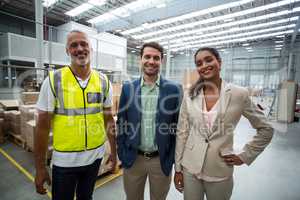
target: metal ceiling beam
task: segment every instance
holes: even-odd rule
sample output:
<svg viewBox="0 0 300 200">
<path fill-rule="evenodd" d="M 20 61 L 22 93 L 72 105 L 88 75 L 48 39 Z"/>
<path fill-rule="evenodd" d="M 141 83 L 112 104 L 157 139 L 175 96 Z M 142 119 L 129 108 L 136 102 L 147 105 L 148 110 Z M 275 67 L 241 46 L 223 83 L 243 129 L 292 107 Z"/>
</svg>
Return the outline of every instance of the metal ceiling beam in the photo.
<svg viewBox="0 0 300 200">
<path fill-rule="evenodd" d="M 291 38 L 290 46 L 291 52 L 293 50 L 294 42 L 295 44 L 296 37 L 298 33 L 298 31 L 300 27 L 300 15 L 299 18 L 298 18 L 296 26 L 295 25 L 294 31 Z"/>
</svg>

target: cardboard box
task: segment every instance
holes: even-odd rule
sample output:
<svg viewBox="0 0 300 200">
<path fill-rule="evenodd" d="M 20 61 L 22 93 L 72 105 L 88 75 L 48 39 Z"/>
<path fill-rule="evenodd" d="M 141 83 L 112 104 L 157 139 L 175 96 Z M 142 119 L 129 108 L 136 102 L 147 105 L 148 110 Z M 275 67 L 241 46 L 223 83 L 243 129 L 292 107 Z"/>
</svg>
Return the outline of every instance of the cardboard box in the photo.
<svg viewBox="0 0 300 200">
<path fill-rule="evenodd" d="M 99 176 L 106 173 L 110 170 L 111 164 L 112 163 L 107 163 L 107 161 L 108 161 L 111 150 L 110 149 L 109 141 L 108 140 L 104 143 L 105 147 L 105 152 L 103 157 L 101 163 L 98 173 L 98 177 Z M 117 157 L 117 166 L 120 166 L 121 164 L 120 160 Z"/>
<path fill-rule="evenodd" d="M 183 84 L 183 88 L 184 90 L 188 90 L 199 78 L 199 75 L 197 71 L 195 70 L 186 70 L 184 73 Z"/>
<path fill-rule="evenodd" d="M 22 92 L 21 97 L 22 102 L 24 105 L 35 104 L 37 102 L 39 94 L 39 92 Z"/>
<path fill-rule="evenodd" d="M 19 104 L 18 100 L 0 100 L 0 104 L 2 108 L 6 111 L 13 110 L 18 110 Z"/>
<path fill-rule="evenodd" d="M 29 150 L 34 151 L 34 136 L 36 129 L 36 122 L 35 120 L 31 120 L 27 122 L 25 127 L 26 131 L 26 135 L 25 133 L 26 138 L 25 139 L 27 148 L 29 148 Z"/>
<path fill-rule="evenodd" d="M 120 96 L 122 87 L 122 84 L 116 83 L 114 83 L 112 84 L 113 92 L 114 97 L 116 94 L 116 96 Z"/>
<path fill-rule="evenodd" d="M 4 143 L 5 139 L 5 134 L 4 129 L 3 125 L 4 127 L 4 119 L 2 118 L 0 118 L 0 143 Z"/>
<path fill-rule="evenodd" d="M 31 120 L 34 120 L 35 118 L 34 116 L 37 112 L 35 108 L 35 105 L 21 105 L 19 108 L 19 110 L 21 114 L 20 118 L 21 130 L 21 134 L 22 138 L 26 141 L 26 131 L 25 127 L 27 122 Z"/>
<path fill-rule="evenodd" d="M 117 115 L 118 111 L 119 103 L 120 96 L 113 96 L 113 101 L 112 112 L 114 116 Z"/>
<path fill-rule="evenodd" d="M 20 112 L 16 110 L 11 110 L 13 111 L 4 111 L 4 131 L 7 132 L 12 132 L 17 135 L 21 133 L 20 130 L 21 129 L 20 124 Z"/>
<path fill-rule="evenodd" d="M 112 85 L 113 89 L 113 105 L 112 109 L 113 115 L 116 115 L 118 111 L 119 103 L 120 96 L 121 94 L 122 84 L 117 83 L 113 83 Z"/>
<path fill-rule="evenodd" d="M 16 135 L 20 135 L 21 133 L 21 128 L 20 115 L 20 111 L 10 111 L 9 115 L 10 121 L 10 127 L 12 132 Z"/>
<path fill-rule="evenodd" d="M 10 121 L 11 121 L 9 117 L 10 117 L 9 114 L 10 116 L 10 111 L 4 111 L 4 122 L 3 129 L 6 134 L 9 130 L 10 132 Z"/>
<path fill-rule="evenodd" d="M 26 131 L 25 138 L 27 150 L 34 152 L 34 138 L 36 130 L 36 124 L 37 126 L 36 120 L 31 120 L 27 122 L 26 121 L 25 128 L 25 133 Z M 52 147 L 53 139 L 53 135 L 51 131 L 49 135 L 48 147 L 47 158 L 49 158 L 51 157 L 53 148 Z"/>
<path fill-rule="evenodd" d="M 0 118 L 4 118 L 4 109 L 0 108 Z"/>
</svg>

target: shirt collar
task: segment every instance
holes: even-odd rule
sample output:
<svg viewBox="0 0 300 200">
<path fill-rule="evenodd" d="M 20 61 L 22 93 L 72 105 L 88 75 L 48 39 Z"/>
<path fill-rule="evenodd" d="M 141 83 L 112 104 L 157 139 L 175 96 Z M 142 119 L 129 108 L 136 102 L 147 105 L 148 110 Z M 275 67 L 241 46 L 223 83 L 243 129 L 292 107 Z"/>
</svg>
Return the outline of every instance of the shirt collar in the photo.
<svg viewBox="0 0 300 200">
<path fill-rule="evenodd" d="M 155 83 L 157 87 L 158 86 L 160 85 L 160 74 L 158 74 L 158 77 Z M 144 83 L 144 78 L 142 75 L 141 82 L 141 86 L 142 86 L 146 85 Z"/>
</svg>

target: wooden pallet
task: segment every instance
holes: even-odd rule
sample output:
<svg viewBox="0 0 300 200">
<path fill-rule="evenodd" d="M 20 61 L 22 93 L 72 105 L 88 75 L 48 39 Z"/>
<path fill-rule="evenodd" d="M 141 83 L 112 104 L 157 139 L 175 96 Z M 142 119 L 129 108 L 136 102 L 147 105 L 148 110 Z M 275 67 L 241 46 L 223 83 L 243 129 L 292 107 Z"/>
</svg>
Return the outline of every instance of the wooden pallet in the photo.
<svg viewBox="0 0 300 200">
<path fill-rule="evenodd" d="M 95 189 L 96 189 L 113 180 L 123 175 L 123 170 L 121 169 L 119 169 L 118 172 L 114 173 L 107 172 L 97 177 L 96 183 L 95 185 Z"/>
<path fill-rule="evenodd" d="M 28 146 L 25 142 L 24 147 L 24 149 L 29 152 L 33 152 L 33 151 L 32 147 Z"/>
<path fill-rule="evenodd" d="M 8 137 L 10 141 L 11 141 L 17 145 L 25 149 L 26 147 L 26 146 L 25 142 L 21 135 L 17 135 L 11 132 L 9 133 L 9 137 Z"/>
</svg>

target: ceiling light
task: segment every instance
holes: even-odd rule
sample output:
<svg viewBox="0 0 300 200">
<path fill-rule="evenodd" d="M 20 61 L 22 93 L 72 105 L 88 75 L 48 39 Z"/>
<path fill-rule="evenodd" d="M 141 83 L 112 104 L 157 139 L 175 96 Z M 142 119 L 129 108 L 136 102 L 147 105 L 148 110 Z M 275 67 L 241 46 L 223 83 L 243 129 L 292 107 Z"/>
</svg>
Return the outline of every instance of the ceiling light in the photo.
<svg viewBox="0 0 300 200">
<path fill-rule="evenodd" d="M 252 47 L 248 47 L 244 49 L 251 50 L 252 48 Z"/>
<path fill-rule="evenodd" d="M 78 15 L 92 8 L 94 6 L 88 3 L 85 3 L 81 5 L 65 13 L 65 14 L 73 17 Z"/>
<path fill-rule="evenodd" d="M 271 19 L 275 17 L 280 17 L 278 16 L 286 15 L 291 13 L 291 11 L 285 10 L 283 11 L 269 14 L 256 17 L 237 21 L 218 25 L 205 28 L 201 28 L 202 33 L 203 32 L 208 31 L 235 26 L 237 26 L 254 22 L 263 21 L 267 19 Z M 167 35 L 162 36 L 158 37 L 151 37 L 151 41 L 157 41 L 169 39 L 177 37 L 180 37 L 192 34 L 199 32 L 200 29 L 195 29 L 197 30 L 186 31 L 179 33 L 172 34 L 170 33 Z M 249 27 L 256 28 L 283 23 L 298 20 L 298 17 L 294 17 L 290 18 L 284 19 L 268 22 L 270 23 L 256 24 L 258 25 L 248 26 Z M 227 32 L 234 32 L 237 30 L 243 30 L 248 29 L 244 27 L 243 28 L 235 29 L 237 28 L 232 28 Z M 219 31 L 215 31 L 215 33 L 211 33 L 211 35 L 217 35 L 221 32 Z M 141 37 L 137 36 L 132 36 L 137 39 L 141 39 Z M 143 40 L 146 42 L 149 40 Z M 225 33 L 225 31 L 221 33 Z"/>
<path fill-rule="evenodd" d="M 156 8 L 162 8 L 166 7 L 166 4 L 164 3 L 157 5 Z"/>
<path fill-rule="evenodd" d="M 201 42 L 192 44 L 188 44 L 182 47 L 170 49 L 173 50 L 177 50 L 175 51 L 191 48 L 197 48 L 205 46 L 207 46 L 222 45 L 230 43 L 245 42 L 247 41 L 261 39 L 266 38 L 275 37 L 278 35 L 289 34 L 293 33 L 293 30 L 289 30 L 287 31 L 283 31 L 272 33 L 267 34 L 259 35 L 248 37 L 243 37 L 235 39 L 218 41 L 219 42 L 211 42 L 205 43 Z"/>
<path fill-rule="evenodd" d="M 212 38 L 208 38 L 209 36 L 209 34 L 201 36 L 202 37 L 194 37 L 194 39 L 189 42 L 185 41 L 184 43 L 171 45 L 171 47 L 176 47 L 181 46 L 187 44 L 194 43 L 196 38 L 197 39 L 204 38 L 200 40 L 202 41 L 200 42 L 209 42 L 216 41 L 222 39 L 222 40 L 226 39 L 230 39 L 234 38 L 247 36 L 251 35 L 255 35 L 264 33 L 277 31 L 282 30 L 284 30 L 292 28 L 296 26 L 295 24 L 291 24 L 291 25 L 277 27 L 265 29 L 254 31 L 249 32 L 245 32 L 238 34 L 232 34 L 232 35 L 216 37 Z"/>
<path fill-rule="evenodd" d="M 275 47 L 283 47 L 283 45 L 275 45 Z"/>
<path fill-rule="evenodd" d="M 93 5 L 96 6 L 101 6 L 105 4 L 106 2 L 106 0 L 89 0 L 88 2 Z"/>
<path fill-rule="evenodd" d="M 184 20 L 207 14 L 212 13 L 210 12 L 215 12 L 238 6 L 249 3 L 249 2 L 253 2 L 255 0 L 240 0 L 242 1 L 238 1 L 225 4 L 198 11 L 187 14 L 186 14 L 179 16 L 170 18 L 156 22 L 150 24 L 148 28 L 152 28 L 157 27 L 163 25 L 170 24 L 175 22 Z M 141 27 L 135 27 L 137 28 L 130 29 L 126 31 L 125 31 L 121 34 L 129 34 L 142 31 L 145 28 Z"/>
<path fill-rule="evenodd" d="M 280 41 L 282 40 L 278 41 L 275 41 L 275 43 L 283 43 L 285 41 Z"/>
<path fill-rule="evenodd" d="M 291 0 L 284 0 L 282 1 L 281 1 L 257 7 L 246 10 L 241 11 L 234 13 L 226 14 L 228 15 L 219 16 L 203 20 L 193 22 L 171 27 L 156 31 L 148 32 L 149 33 L 139 34 L 139 39 L 140 39 L 153 36 L 159 34 L 167 33 L 173 31 L 177 31 L 182 29 L 193 28 L 193 27 L 206 24 L 222 20 L 222 21 L 229 18 L 239 17 L 242 16 L 259 12 L 274 8 L 279 7 L 290 4 Z M 292 0 L 294 1 L 300 1 L 300 0 Z"/>
<path fill-rule="evenodd" d="M 281 50 L 283 48 L 275 48 L 275 50 Z"/>
<path fill-rule="evenodd" d="M 222 20 L 225 22 L 230 22 L 234 20 L 233 18 L 229 18 L 229 19 Z"/>
<path fill-rule="evenodd" d="M 206 37 L 210 36 L 214 36 L 226 34 L 231 33 L 235 33 L 237 29 L 240 31 L 244 31 L 258 28 L 262 28 L 270 26 L 288 22 L 297 21 L 298 19 L 298 17 L 293 17 L 291 18 L 283 19 L 269 22 L 265 23 L 258 24 L 250 26 L 240 27 L 242 28 L 232 28 L 228 30 L 222 31 L 215 31 L 212 33 L 207 34 L 202 36 Z M 177 37 L 182 37 L 186 35 L 190 35 L 192 33 L 199 32 L 199 29 L 195 30 L 189 31 L 186 31 L 182 33 L 178 33 L 155 38 L 151 38 L 151 40 L 144 40 L 144 42 L 156 41 L 165 40 L 170 40 Z M 224 24 L 200 29 L 203 31 L 205 31 L 209 30 L 209 31 L 221 28 L 224 28 Z M 247 20 L 242 20 L 237 22 L 235 25 L 240 25 L 244 23 L 248 23 L 249 22 L 248 18 Z M 260 16 L 259 19 L 263 19 L 265 18 L 264 16 Z M 190 38 L 189 36 L 185 36 L 187 37 L 183 37 L 186 39 Z M 169 42 L 162 42 L 161 44 L 165 43 L 166 44 Z M 233 27 L 233 25 L 235 24 L 231 23 Z M 256 20 L 255 17 L 254 20 Z M 176 41 L 175 39 L 174 42 Z"/>
<path fill-rule="evenodd" d="M 161 0 L 137 0 L 115 9 L 96 17 L 91 19 L 86 22 L 90 23 L 95 24 L 95 23 L 106 22 L 114 20 L 118 18 L 119 17 L 128 17 L 132 13 L 138 12 L 152 7 L 155 7 L 155 5 L 159 4 Z"/>
<path fill-rule="evenodd" d="M 150 24 L 147 22 L 142 24 L 143 27 L 146 27 Z"/>
<path fill-rule="evenodd" d="M 76 7 L 73 9 L 65 13 L 65 14 L 73 17 L 78 15 L 94 7 L 95 6 L 101 6 L 105 4 L 106 2 L 106 0 L 89 0 L 88 2 L 80 5 L 81 6 Z"/>
<path fill-rule="evenodd" d="M 249 46 L 251 44 L 247 43 L 243 43 L 245 44 L 242 44 L 242 46 Z"/>
<path fill-rule="evenodd" d="M 108 13 L 104 13 L 104 14 L 99 16 L 87 21 L 88 23 L 92 23 L 93 24 L 99 22 L 97 21 L 101 22 L 100 21 L 104 22 L 105 21 L 109 21 L 113 19 L 118 18 L 112 14 L 111 13 L 111 12 Z"/>
<path fill-rule="evenodd" d="M 130 52 L 134 53 L 137 51 L 133 50 Z"/>
<path fill-rule="evenodd" d="M 204 33 L 202 31 L 198 31 L 194 34 L 197 35 L 202 35 Z"/>
<path fill-rule="evenodd" d="M 246 51 L 250 52 L 254 52 L 253 51 L 252 49 L 250 49 Z"/>
<path fill-rule="evenodd" d="M 49 7 L 56 3 L 58 0 L 44 0 L 42 4 L 44 7 Z"/>
<path fill-rule="evenodd" d="M 279 38 L 284 38 L 286 36 L 282 35 L 279 35 L 275 37 Z"/>
</svg>

